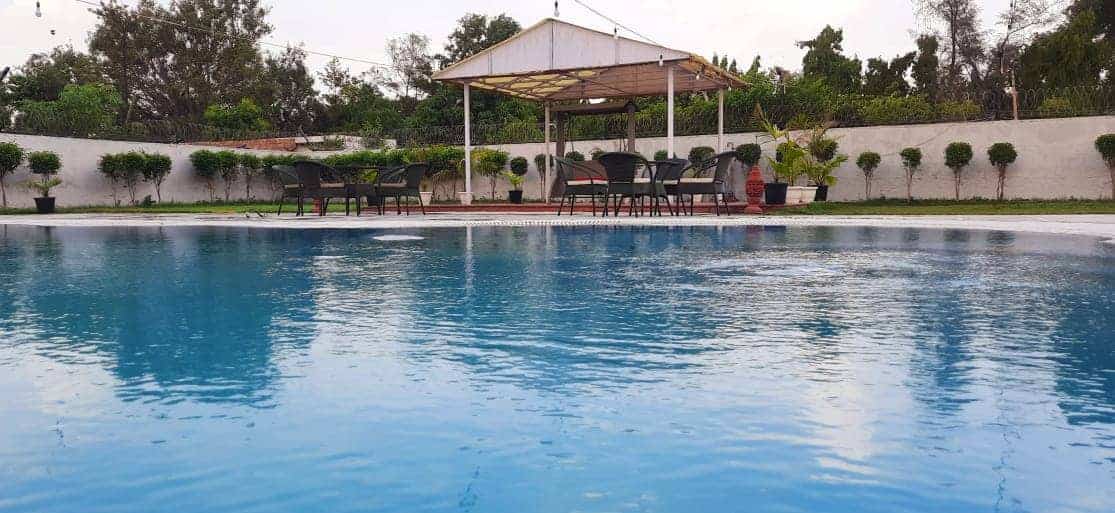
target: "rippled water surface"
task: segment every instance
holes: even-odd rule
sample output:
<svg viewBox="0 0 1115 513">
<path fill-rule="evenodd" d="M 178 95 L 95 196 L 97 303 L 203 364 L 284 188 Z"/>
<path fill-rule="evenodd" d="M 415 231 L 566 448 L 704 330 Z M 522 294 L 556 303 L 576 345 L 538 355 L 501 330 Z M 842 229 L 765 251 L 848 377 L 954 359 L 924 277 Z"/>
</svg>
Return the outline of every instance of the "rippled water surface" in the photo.
<svg viewBox="0 0 1115 513">
<path fill-rule="evenodd" d="M 59 229 L 0 227 L 0 512 L 279 512 L 283 511 L 664 512 L 742 511 L 769 512 L 1109 512 L 1115 509 L 1115 248 L 1092 239 L 986 232 L 851 228 L 488 228 L 385 231 L 302 231 L 201 228 Z"/>
</svg>

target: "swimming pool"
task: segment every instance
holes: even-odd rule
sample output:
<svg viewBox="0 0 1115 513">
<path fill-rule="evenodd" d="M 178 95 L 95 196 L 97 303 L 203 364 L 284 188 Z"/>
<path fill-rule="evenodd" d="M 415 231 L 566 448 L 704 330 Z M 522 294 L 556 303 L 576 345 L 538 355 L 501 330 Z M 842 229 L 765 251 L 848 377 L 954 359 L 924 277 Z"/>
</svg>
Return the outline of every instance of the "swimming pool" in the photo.
<svg viewBox="0 0 1115 513">
<path fill-rule="evenodd" d="M 975 231 L 830 227 L 662 228 L 608 227 L 498 227 L 396 231 L 203 228 L 40 228 L 0 226 L 0 512 L 295 511 L 764 511 L 841 512 L 1112 511 L 1115 503 L 1115 249 L 1092 238 Z"/>
</svg>

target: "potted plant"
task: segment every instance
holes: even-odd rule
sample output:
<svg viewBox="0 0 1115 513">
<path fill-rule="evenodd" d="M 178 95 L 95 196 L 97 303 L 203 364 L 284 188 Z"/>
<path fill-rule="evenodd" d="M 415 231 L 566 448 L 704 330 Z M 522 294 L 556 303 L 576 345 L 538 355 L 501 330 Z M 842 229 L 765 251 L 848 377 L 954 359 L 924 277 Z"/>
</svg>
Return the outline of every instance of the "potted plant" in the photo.
<svg viewBox="0 0 1115 513">
<path fill-rule="evenodd" d="M 50 196 L 50 190 L 61 184 L 61 180 L 53 176 L 61 168 L 61 161 L 56 153 L 48 151 L 30 152 L 27 157 L 28 163 L 32 173 L 40 175 L 40 180 L 36 181 L 32 180 L 26 184 L 31 188 L 39 192 L 41 196 L 34 198 L 38 213 L 43 214 L 53 213 L 55 209 L 55 198 Z"/>
<path fill-rule="evenodd" d="M 735 153 L 736 159 L 740 161 L 746 173 L 756 166 L 760 160 L 762 151 L 760 145 L 753 143 L 739 144 L 735 149 Z"/>
<path fill-rule="evenodd" d="M 835 139 L 827 137 L 828 124 L 823 124 L 815 127 L 808 133 L 806 145 L 809 151 L 809 156 L 812 160 L 811 165 L 812 172 L 808 174 L 811 184 L 817 188 L 815 201 L 826 201 L 829 185 L 835 185 L 836 180 L 832 173 L 838 166 L 825 166 L 819 164 L 826 164 L 838 158 L 842 157 L 841 163 L 847 160 L 845 156 L 837 156 L 838 143 Z"/>
<path fill-rule="evenodd" d="M 878 153 L 870 151 L 865 151 L 858 156 L 856 163 L 863 173 L 865 181 L 865 199 L 869 200 L 871 197 L 871 189 L 873 174 L 881 162 L 881 157 Z"/>
<path fill-rule="evenodd" d="M 4 182 L 5 177 L 14 172 L 22 162 L 23 158 L 23 149 L 17 144 L 8 142 L 0 143 L 0 207 L 7 208 L 6 193 Z"/>
<path fill-rule="evenodd" d="M 1004 197 L 1006 175 L 1007 167 L 1017 159 L 1017 152 L 1011 143 L 1000 142 L 992 145 L 988 150 L 989 161 L 998 169 L 997 196 L 998 201 L 1002 201 Z"/>
<path fill-rule="evenodd" d="M 920 149 L 915 147 L 907 147 L 900 151 L 900 155 L 905 173 L 905 178 L 908 202 L 912 202 L 912 183 L 916 173 L 920 167 L 922 158 L 922 153 Z"/>
<path fill-rule="evenodd" d="M 513 189 L 508 192 L 509 201 L 514 204 L 520 204 L 523 202 L 521 186 L 525 180 L 525 176 L 529 167 L 528 161 L 523 157 L 515 157 L 510 162 L 510 170 L 507 174 L 507 178 Z"/>
<path fill-rule="evenodd" d="M 654 161 L 662 161 L 666 160 L 670 158 L 668 151 L 663 149 L 664 150 L 659 150 L 654 153 Z"/>
<path fill-rule="evenodd" d="M 161 186 L 165 179 L 170 173 L 172 166 L 172 162 L 170 157 L 162 154 L 146 154 L 146 164 L 144 172 L 144 180 L 151 182 L 154 186 L 156 194 L 157 201 L 161 203 Z"/>
<path fill-rule="evenodd" d="M 1108 167 L 1111 176 L 1112 186 L 1112 199 L 1115 199 L 1115 134 L 1106 134 L 1098 137 L 1095 142 L 1095 147 L 1100 153 Z"/>
<path fill-rule="evenodd" d="M 970 163 L 973 156 L 972 148 L 970 144 L 962 142 L 953 142 L 946 147 L 945 155 L 946 165 L 953 171 L 955 188 L 955 199 L 959 200 L 963 169 Z"/>
<path fill-rule="evenodd" d="M 811 196 L 807 190 L 802 191 L 802 203 L 808 203 L 812 201 L 826 201 L 828 188 L 837 182 L 833 172 L 849 158 L 845 155 L 837 155 L 827 160 L 819 160 L 807 154 L 804 158 L 805 169 L 804 173 L 813 185 L 814 190 Z"/>
</svg>

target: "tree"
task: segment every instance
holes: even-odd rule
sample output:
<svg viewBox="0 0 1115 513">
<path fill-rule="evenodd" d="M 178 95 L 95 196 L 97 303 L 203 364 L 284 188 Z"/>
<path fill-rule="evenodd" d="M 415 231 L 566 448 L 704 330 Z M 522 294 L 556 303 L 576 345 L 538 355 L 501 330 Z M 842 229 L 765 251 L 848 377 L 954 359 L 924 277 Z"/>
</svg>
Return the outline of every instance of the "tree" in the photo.
<svg viewBox="0 0 1115 513">
<path fill-rule="evenodd" d="M 864 93 L 869 95 L 888 96 L 894 95 L 905 96 L 911 91 L 905 76 L 918 55 L 915 51 L 904 55 L 896 57 L 889 62 L 881 58 L 870 58 L 867 62 L 867 70 L 864 76 Z"/>
<path fill-rule="evenodd" d="M 871 199 L 871 186 L 874 172 L 877 168 L 881 161 L 881 156 L 875 152 L 867 151 L 860 154 L 857 159 L 856 164 L 864 174 L 865 182 L 865 199 Z"/>
<path fill-rule="evenodd" d="M 119 96 L 111 86 L 103 84 L 87 84 L 83 85 L 66 85 L 56 101 L 23 101 L 18 106 L 20 111 L 15 122 L 21 129 L 39 133 L 85 137 L 95 135 L 114 126 L 116 113 L 121 101 Z"/>
<path fill-rule="evenodd" d="M 391 64 L 389 68 L 375 69 L 374 74 L 377 83 L 393 93 L 401 100 L 406 111 L 412 111 L 416 102 L 432 90 L 433 58 L 430 54 L 428 37 L 417 33 L 411 33 L 400 37 L 390 39 L 387 44 L 387 54 Z"/>
<path fill-rule="evenodd" d="M 990 162 L 996 167 L 998 172 L 997 193 L 997 200 L 1002 201 L 1004 197 L 1006 174 L 1007 169 L 1017 158 L 1018 154 L 1012 144 L 1003 142 L 996 143 L 989 147 L 988 154 Z"/>
<path fill-rule="evenodd" d="M 846 93 L 857 92 L 860 88 L 862 65 L 860 59 L 850 59 L 842 54 L 843 29 L 834 29 L 827 25 L 817 37 L 811 40 L 798 42 L 796 46 L 808 50 L 803 60 L 803 76 L 807 78 L 818 78 L 824 80 L 835 92 Z"/>
<path fill-rule="evenodd" d="M 915 175 L 921 165 L 922 157 L 922 153 L 920 149 L 915 147 L 909 147 L 901 150 L 900 155 L 905 173 L 908 202 L 912 202 L 912 183 Z"/>
<path fill-rule="evenodd" d="M 101 61 L 122 99 L 121 120 L 126 122 L 134 118 L 183 118 L 199 120 L 210 105 L 231 103 L 251 95 L 263 66 L 258 42 L 273 29 L 264 21 L 268 10 L 261 6 L 260 0 L 178 0 L 164 7 L 153 0 L 142 0 L 132 8 L 111 0 L 92 10 L 100 19 L 90 38 L 90 52 Z"/>
<path fill-rule="evenodd" d="M 322 107 L 317 90 L 314 87 L 314 78 L 309 72 L 305 63 L 306 55 L 305 51 L 298 47 L 288 47 L 276 55 L 268 55 L 265 59 L 263 73 L 255 94 L 264 115 L 271 126 L 288 131 L 295 131 L 299 129 L 310 129 Z"/>
<path fill-rule="evenodd" d="M 233 105 L 227 104 L 209 106 L 204 113 L 204 118 L 207 124 L 215 127 L 238 132 L 257 132 L 270 129 L 270 125 L 264 117 L 262 111 L 251 98 L 242 98 L 239 102 Z"/>
<path fill-rule="evenodd" d="M 23 149 L 18 144 L 9 142 L 0 142 L 0 206 L 7 209 L 6 190 L 4 180 L 8 175 L 13 173 L 19 166 L 22 162 L 24 155 Z"/>
<path fill-rule="evenodd" d="M 923 34 L 917 38 L 916 43 L 918 48 L 917 57 L 912 67 L 912 75 L 915 81 L 916 92 L 933 101 L 937 100 L 939 95 L 939 60 L 937 55 L 940 45 L 937 36 L 929 34 Z"/>
<path fill-rule="evenodd" d="M 984 56 L 983 34 L 980 30 L 979 19 L 979 9 L 973 0 L 919 0 L 919 9 L 921 16 L 929 21 L 943 26 L 939 36 L 946 48 L 945 74 L 943 80 L 946 90 L 954 100 L 960 98 L 967 84 L 980 77 L 979 64 Z M 966 78 L 963 73 L 965 65 L 972 73 Z"/>
<path fill-rule="evenodd" d="M 1082 11 L 1069 19 L 1055 30 L 1036 36 L 1031 44 L 1026 47 L 1020 58 L 1020 82 L 1026 88 L 1052 88 L 1059 89 L 1077 86 L 1092 87 L 1099 86 L 1105 68 L 1110 75 L 1110 51 L 1103 42 L 1096 39 L 1100 29 L 1093 11 Z"/>
<path fill-rule="evenodd" d="M 1111 134 L 1105 134 L 1098 137 L 1095 141 L 1095 147 L 1100 153 L 1104 161 L 1108 166 L 1111 177 L 1112 195 L 1112 199 L 1115 199 L 1115 133 Z"/>
<path fill-rule="evenodd" d="M 53 101 L 59 99 L 64 88 L 68 85 L 80 85 L 105 82 L 104 74 L 98 62 L 90 55 L 79 52 L 68 46 L 60 46 L 53 49 L 49 54 L 37 53 L 30 56 L 27 61 L 10 79 L 7 102 L 14 103 L 25 101 Z"/>
<path fill-rule="evenodd" d="M 231 201 L 231 190 L 238 177 L 240 169 L 239 159 L 236 153 L 228 150 L 215 152 L 216 170 L 217 174 L 221 177 L 225 185 L 225 202 Z"/>
<path fill-rule="evenodd" d="M 204 180 L 209 193 L 211 202 L 216 200 L 214 179 L 217 175 L 220 164 L 216 153 L 209 150 L 199 150 L 192 153 L 189 158 L 197 176 Z"/>
<path fill-rule="evenodd" d="M 960 200 L 960 190 L 962 174 L 963 169 L 970 163 L 973 157 L 973 152 L 970 144 L 962 142 L 953 142 L 946 147 L 945 156 L 946 166 L 953 171 L 955 183 L 955 196 L 956 200 Z"/>
<path fill-rule="evenodd" d="M 511 37 L 521 30 L 519 23 L 505 14 L 500 14 L 491 18 L 484 15 L 469 13 L 458 20 L 458 25 L 450 35 L 444 53 L 436 57 L 442 68 L 467 58 Z"/>
</svg>

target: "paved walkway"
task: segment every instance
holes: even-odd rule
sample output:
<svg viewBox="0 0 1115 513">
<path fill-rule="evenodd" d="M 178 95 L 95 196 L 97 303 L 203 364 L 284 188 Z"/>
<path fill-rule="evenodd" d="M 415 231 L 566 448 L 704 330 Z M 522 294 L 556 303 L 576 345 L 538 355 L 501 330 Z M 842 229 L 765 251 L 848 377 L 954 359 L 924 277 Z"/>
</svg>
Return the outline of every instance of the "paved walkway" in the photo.
<svg viewBox="0 0 1115 513">
<path fill-rule="evenodd" d="M 738 226 L 761 225 L 810 226 L 862 226 L 970 229 L 1089 235 L 1115 240 L 1115 215 L 985 216 L 749 216 L 637 217 L 595 217 L 585 214 L 561 217 L 550 214 L 454 213 L 402 216 L 393 215 L 356 217 L 333 214 L 326 217 L 285 215 L 280 217 L 270 214 L 253 214 L 231 215 L 189 214 L 85 214 L 0 216 L 0 224 L 50 226 L 214 226 L 267 228 L 332 229 L 376 228 L 381 229 L 481 226 L 564 226 L 597 225 L 632 226 Z"/>
</svg>

